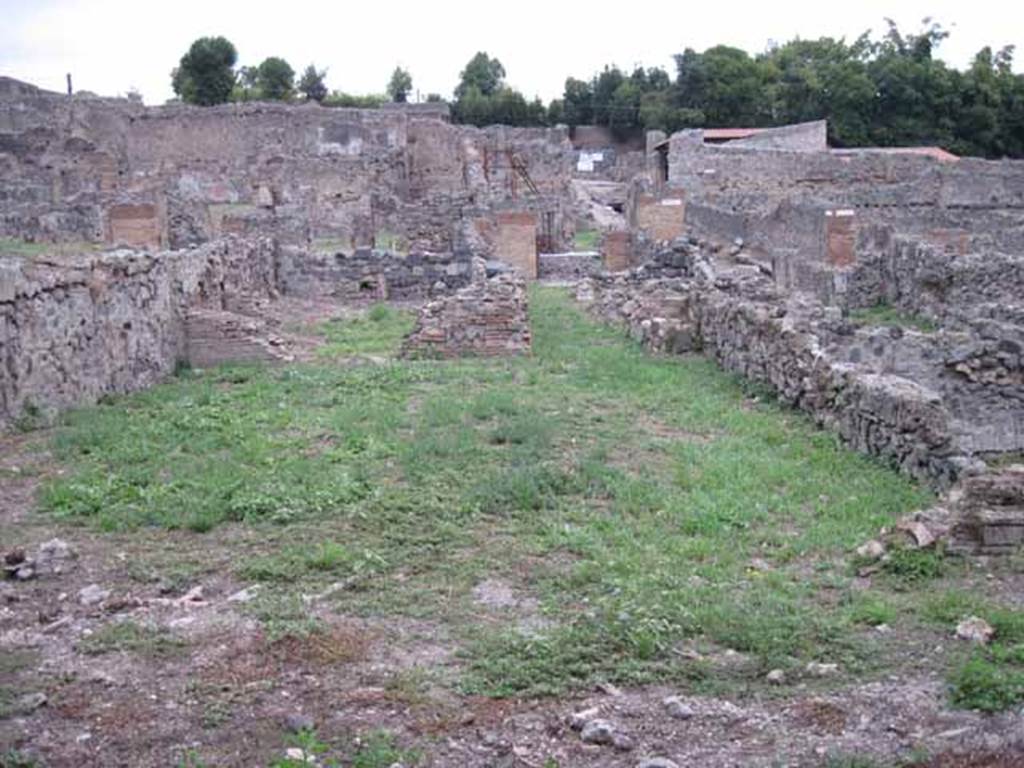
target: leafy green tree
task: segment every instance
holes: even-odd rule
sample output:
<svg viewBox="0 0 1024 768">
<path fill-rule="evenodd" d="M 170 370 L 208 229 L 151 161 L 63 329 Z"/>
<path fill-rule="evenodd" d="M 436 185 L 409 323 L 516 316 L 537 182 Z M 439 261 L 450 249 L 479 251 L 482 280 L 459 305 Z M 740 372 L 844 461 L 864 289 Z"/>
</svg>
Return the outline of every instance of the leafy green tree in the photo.
<svg viewBox="0 0 1024 768">
<path fill-rule="evenodd" d="M 563 98 L 564 121 L 571 126 L 590 124 L 594 122 L 593 97 L 593 91 L 590 83 L 570 77 L 565 82 Z"/>
<path fill-rule="evenodd" d="M 493 109 L 491 97 L 486 96 L 474 85 L 465 89 L 453 106 L 453 113 L 457 122 L 479 126 L 487 125 L 492 122 Z"/>
<path fill-rule="evenodd" d="M 260 98 L 257 82 L 258 76 L 257 67 L 243 66 L 238 69 L 235 84 L 232 91 L 231 98 L 232 101 L 241 102 L 255 100 Z"/>
<path fill-rule="evenodd" d="M 261 98 L 272 100 L 289 100 L 293 94 L 295 74 L 293 69 L 284 59 L 277 57 L 269 57 L 258 66 L 256 79 Z"/>
<path fill-rule="evenodd" d="M 307 100 L 319 102 L 323 102 L 329 93 L 325 83 L 327 71 L 325 70 L 321 71 L 316 69 L 315 65 L 311 64 L 306 67 L 297 84 L 298 91 L 302 93 Z"/>
<path fill-rule="evenodd" d="M 771 123 L 771 84 L 774 72 L 769 65 L 751 58 L 745 51 L 727 46 L 715 46 L 700 54 L 689 51 L 676 58 L 679 107 L 702 110 L 709 125 L 728 127 L 767 125 Z"/>
<path fill-rule="evenodd" d="M 592 84 L 593 100 L 593 123 L 603 125 L 610 125 L 611 121 L 614 93 L 625 80 L 623 73 L 615 66 L 606 66 L 602 72 L 596 76 Z"/>
<path fill-rule="evenodd" d="M 830 38 L 815 40 L 794 40 L 765 54 L 764 59 L 775 69 L 774 102 L 772 108 L 773 122 L 786 124 L 827 118 L 829 122 L 829 138 L 835 146 L 865 145 L 869 141 L 871 122 L 874 114 L 876 91 L 875 84 L 869 75 L 864 55 L 866 42 L 863 37 L 852 45 Z"/>
<path fill-rule="evenodd" d="M 172 73 L 172 86 L 176 94 L 185 102 L 205 106 L 224 103 L 230 99 L 235 82 L 234 66 L 237 60 L 237 53 L 233 44 L 224 37 L 205 37 L 195 40 Z"/>
<path fill-rule="evenodd" d="M 890 20 L 889 30 L 882 40 L 869 46 L 868 72 L 875 85 L 877 95 L 869 141 L 883 146 L 896 146 L 918 144 L 952 145 L 959 104 L 959 76 L 940 61 L 932 58 L 932 52 L 947 35 L 938 25 L 932 24 L 917 35 L 903 35 Z"/>
<path fill-rule="evenodd" d="M 333 107 L 375 109 L 380 107 L 388 101 L 388 97 L 382 94 L 354 95 L 334 90 L 326 97 L 322 103 L 324 106 Z"/>
<path fill-rule="evenodd" d="M 457 102 L 473 88 L 477 89 L 482 96 L 487 97 L 494 95 L 504 86 L 505 70 L 498 58 L 491 58 L 486 52 L 478 52 L 467 64 L 460 75 L 460 81 L 454 93 Z"/>
<path fill-rule="evenodd" d="M 406 70 L 400 67 L 396 67 L 392 74 L 386 90 L 389 96 L 393 102 L 403 103 L 407 102 L 409 94 L 412 90 L 413 82 L 411 74 Z"/>
<path fill-rule="evenodd" d="M 643 85 L 632 79 L 626 79 L 613 92 L 608 109 L 608 125 L 616 136 L 624 137 L 640 125 L 640 114 L 641 102 L 644 94 Z"/>
<path fill-rule="evenodd" d="M 546 120 L 549 125 L 557 125 L 566 123 L 565 116 L 564 101 L 560 99 L 554 99 L 549 104 L 547 110 L 547 116 Z"/>
</svg>

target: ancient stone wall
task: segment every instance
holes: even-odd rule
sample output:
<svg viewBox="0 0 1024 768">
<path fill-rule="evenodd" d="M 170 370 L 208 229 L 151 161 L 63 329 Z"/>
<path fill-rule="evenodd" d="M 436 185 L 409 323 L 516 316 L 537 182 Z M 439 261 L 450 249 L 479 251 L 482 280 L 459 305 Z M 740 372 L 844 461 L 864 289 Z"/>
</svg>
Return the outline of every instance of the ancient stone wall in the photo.
<svg viewBox="0 0 1024 768">
<path fill-rule="evenodd" d="M 593 276 L 601 272 L 604 267 L 601 255 L 595 252 L 572 252 L 559 254 L 544 254 L 538 255 L 538 279 L 552 281 L 574 281 Z"/>
<path fill-rule="evenodd" d="M 602 278 L 585 284 L 578 295 L 593 299 L 593 309 L 601 317 L 625 324 L 633 337 L 656 350 L 675 353 L 703 351 L 729 370 L 772 387 L 783 401 L 810 413 L 820 425 L 834 429 L 855 449 L 881 457 L 908 473 L 941 488 L 948 487 L 960 474 L 977 466 L 971 455 L 958 444 L 952 418 L 939 393 L 902 377 L 862 370 L 855 365 L 831 360 L 823 354 L 813 323 L 824 309 L 818 305 L 784 305 L 768 281 L 755 279 L 748 282 L 718 279 L 711 283 L 699 279 L 639 281 L 628 276 Z"/>
<path fill-rule="evenodd" d="M 153 384 L 171 372 L 178 361 L 187 360 L 189 344 L 184 319 L 188 308 L 204 308 L 227 312 L 252 312 L 254 300 L 276 295 L 274 245 L 266 240 L 245 242 L 229 238 L 188 250 L 156 254 L 122 251 L 61 258 L 4 259 L 0 265 L 0 426 L 7 426 L 23 414 L 46 413 L 94 401 L 104 393 L 132 391 Z"/>
<path fill-rule="evenodd" d="M 576 157 L 565 128 L 546 129 L 454 126 L 434 115 L 398 109 L 358 110 L 254 102 L 206 108 L 174 106 L 148 108 L 123 100 L 70 97 L 34 90 L 0 89 L 0 234 L 39 241 L 66 240 L 153 247 L 194 245 L 225 234 L 272 235 L 284 243 L 346 242 L 351 249 L 400 241 L 405 249 L 428 251 L 451 250 L 462 222 L 510 208 L 546 213 L 554 219 L 548 233 L 563 250 L 574 233 L 568 207 Z"/>
<path fill-rule="evenodd" d="M 1001 253 L 964 253 L 958 248 L 943 247 L 916 238 L 897 235 L 890 227 L 872 227 L 861 230 L 856 247 L 859 255 L 856 268 L 846 273 L 839 296 L 848 307 L 868 307 L 881 303 L 889 304 L 908 312 L 938 319 L 953 319 L 967 317 L 989 317 L 1019 323 L 1021 306 L 1024 301 L 1024 259 L 1020 255 Z"/>
<path fill-rule="evenodd" d="M 863 150 L 841 153 L 833 151 L 805 152 L 735 147 L 731 144 L 712 146 L 697 142 L 686 132 L 672 136 L 669 147 L 669 183 L 687 190 L 695 197 L 725 205 L 746 198 L 746 208 L 759 197 L 764 207 L 785 197 L 792 200 L 809 199 L 836 206 L 863 205 L 886 207 L 930 206 L 943 208 L 1018 209 L 1024 206 L 1024 181 L 1021 161 L 987 161 L 967 158 L 948 163 L 926 154 Z"/>
<path fill-rule="evenodd" d="M 466 250 L 449 253 L 401 253 L 372 249 L 359 249 L 353 252 L 313 250 L 300 246 L 282 246 L 278 257 L 277 274 L 281 290 L 288 295 L 308 297 L 331 297 L 347 300 L 413 300 L 449 294 L 469 283 L 471 254 Z"/>
<path fill-rule="evenodd" d="M 729 142 L 730 147 L 788 150 L 808 152 L 827 150 L 827 122 L 822 120 L 764 129 L 747 138 L 734 140 Z"/>
</svg>

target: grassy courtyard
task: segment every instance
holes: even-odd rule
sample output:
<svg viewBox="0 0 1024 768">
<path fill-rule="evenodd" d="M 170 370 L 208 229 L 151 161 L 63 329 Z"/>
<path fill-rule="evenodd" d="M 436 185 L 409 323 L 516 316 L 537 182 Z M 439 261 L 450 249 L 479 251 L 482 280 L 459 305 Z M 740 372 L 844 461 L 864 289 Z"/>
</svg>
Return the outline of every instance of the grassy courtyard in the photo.
<svg viewBox="0 0 1024 768">
<path fill-rule="evenodd" d="M 409 320 L 398 310 L 378 308 L 366 318 L 323 330 L 330 342 L 322 365 L 185 372 L 169 384 L 71 414 L 56 438 L 56 455 L 74 470 L 44 487 L 41 505 L 58 518 L 110 531 L 176 527 L 215 537 L 220 526 L 244 527 L 259 533 L 231 564 L 235 579 L 265 586 L 248 610 L 275 636 L 316 632 L 320 620 L 304 608 L 300 596 L 343 583 L 328 599 L 333 610 L 347 615 L 430 617 L 451 627 L 460 649 L 460 674 L 448 683 L 463 691 L 497 695 L 558 693 L 598 682 L 682 681 L 704 690 L 742 686 L 774 668 L 798 670 L 811 661 L 837 663 L 850 674 L 872 674 L 886 663 L 885 640 L 871 625 L 900 623 L 903 583 L 948 567 L 929 554 L 893 568 L 894 590 L 854 590 L 850 551 L 893 519 L 929 502 L 929 494 L 867 458 L 853 454 L 800 416 L 754 394 L 706 360 L 656 358 L 587 319 L 559 291 L 539 289 L 533 294 L 534 354 L 517 360 L 445 362 L 349 361 L 345 354 L 394 351 Z M 480 584 L 498 584 L 504 592 L 495 616 L 479 619 Z M 740 653 L 746 664 L 714 666 L 704 660 L 717 649 Z"/>
</svg>

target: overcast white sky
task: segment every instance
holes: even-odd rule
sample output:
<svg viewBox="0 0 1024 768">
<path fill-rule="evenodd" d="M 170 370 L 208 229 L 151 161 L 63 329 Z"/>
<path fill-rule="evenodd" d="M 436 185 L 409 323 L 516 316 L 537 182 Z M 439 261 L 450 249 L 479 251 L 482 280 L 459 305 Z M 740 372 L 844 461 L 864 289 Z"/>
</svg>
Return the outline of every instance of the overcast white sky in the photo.
<svg viewBox="0 0 1024 768">
<path fill-rule="evenodd" d="M 938 53 L 954 66 L 964 67 L 981 46 L 1017 45 L 1016 71 L 1024 71 L 1024 3 L 1006 1 L 901 0 L 846 2 L 657 2 L 581 3 L 562 0 L 511 0 L 505 3 L 455 0 L 341 0 L 332 3 L 297 0 L 274 2 L 215 0 L 0 0 L 0 72 L 54 90 L 63 90 L 65 72 L 72 72 L 75 88 L 113 96 L 137 88 L 148 104 L 161 103 L 172 96 L 169 74 L 194 38 L 206 35 L 225 35 L 237 46 L 240 64 L 256 64 L 271 54 L 286 58 L 298 72 L 311 62 L 328 69 L 328 86 L 354 93 L 381 92 L 397 63 L 411 70 L 417 91 L 450 95 L 464 64 L 477 51 L 483 49 L 503 62 L 509 83 L 531 97 L 538 94 L 546 101 L 560 95 L 566 76 L 588 77 L 605 64 L 663 66 L 674 74 L 671 56 L 689 46 L 699 50 L 721 42 L 757 53 L 771 41 L 828 36 L 854 38 L 867 29 L 883 30 L 885 16 L 893 17 L 904 31 L 918 31 L 921 19 L 931 15 L 953 33 Z"/>
</svg>

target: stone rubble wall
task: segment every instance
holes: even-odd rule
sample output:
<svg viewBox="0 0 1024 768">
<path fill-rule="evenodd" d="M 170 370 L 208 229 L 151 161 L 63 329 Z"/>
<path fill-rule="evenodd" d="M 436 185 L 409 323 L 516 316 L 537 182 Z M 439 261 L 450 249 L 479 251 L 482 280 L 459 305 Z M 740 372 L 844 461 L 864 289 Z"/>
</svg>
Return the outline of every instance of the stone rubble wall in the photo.
<svg viewBox="0 0 1024 768">
<path fill-rule="evenodd" d="M 187 312 L 195 308 L 242 314 L 255 311 L 257 301 L 277 296 L 274 244 L 267 240 L 245 241 L 229 238 L 187 250 L 156 254 L 122 251 L 86 255 L 58 261 L 41 258 L 0 260 L 0 428 L 12 425 L 19 417 L 45 414 L 96 401 L 102 394 L 134 391 L 152 385 L 171 373 L 177 364 L 188 359 Z"/>
<path fill-rule="evenodd" d="M 806 152 L 723 145 L 706 145 L 686 131 L 672 135 L 669 146 L 669 185 L 687 190 L 692 198 L 729 208 L 734 202 L 749 210 L 751 202 L 759 199 L 765 209 L 783 200 L 824 202 L 834 206 L 870 206 L 879 208 L 1024 209 L 1024 161 L 992 161 L 964 158 L 950 164 L 922 154 L 867 150 Z"/>
<path fill-rule="evenodd" d="M 483 275 L 484 267 L 479 261 L 475 266 L 476 277 L 470 285 L 451 296 L 427 303 L 420 309 L 414 329 L 403 342 L 402 355 L 406 357 L 449 358 L 468 356 L 490 357 L 529 353 L 531 342 L 525 281 L 520 275 L 510 272 L 488 279 Z"/>
<path fill-rule="evenodd" d="M 537 260 L 538 266 L 538 279 L 549 281 L 575 281 L 599 274 L 604 269 L 600 252 L 570 252 L 555 254 L 538 254 Z"/>
<path fill-rule="evenodd" d="M 814 325 L 825 318 L 825 308 L 813 302 L 785 301 L 767 279 L 746 273 L 737 280 L 729 277 L 643 280 L 631 275 L 608 276 L 582 284 L 579 297 L 591 300 L 592 311 L 600 317 L 624 325 L 632 337 L 652 349 L 668 353 L 704 352 L 728 370 L 771 387 L 783 402 L 808 412 L 818 424 L 838 432 L 844 441 L 858 451 L 881 457 L 906 473 L 941 489 L 950 486 L 962 473 L 976 470 L 980 465 L 959 447 L 949 412 L 938 392 L 898 376 L 865 371 L 852 364 L 835 361 L 824 354 Z"/>
<path fill-rule="evenodd" d="M 359 249 L 351 253 L 314 251 L 298 246 L 281 246 L 278 258 L 278 277 L 282 291 L 289 295 L 318 298 L 332 297 L 347 300 L 419 300 L 449 294 L 467 285 L 470 279 L 471 257 L 468 251 L 450 253 L 397 253 L 372 249 Z"/>
<path fill-rule="evenodd" d="M 995 252 L 962 254 L 919 239 L 895 234 L 891 227 L 879 226 L 864 229 L 859 235 L 857 246 L 859 257 L 856 267 L 845 276 L 840 297 L 842 304 L 849 307 L 869 307 L 883 302 L 910 313 L 936 318 L 982 316 L 998 318 L 1002 315 L 1012 323 L 1024 301 L 1024 255 Z"/>
</svg>

